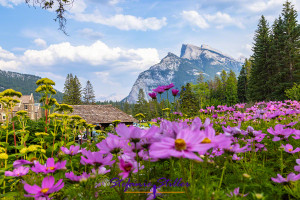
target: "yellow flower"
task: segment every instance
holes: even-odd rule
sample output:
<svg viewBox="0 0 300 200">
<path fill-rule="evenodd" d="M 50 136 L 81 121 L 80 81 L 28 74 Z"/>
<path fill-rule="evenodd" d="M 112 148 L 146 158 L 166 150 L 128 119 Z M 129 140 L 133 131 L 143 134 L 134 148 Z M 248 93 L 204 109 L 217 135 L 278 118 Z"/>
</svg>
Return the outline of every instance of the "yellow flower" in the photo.
<svg viewBox="0 0 300 200">
<path fill-rule="evenodd" d="M 27 148 L 25 147 L 21 149 L 20 152 L 21 154 L 25 154 L 27 152 Z"/>
<path fill-rule="evenodd" d="M 257 199 L 262 199 L 263 198 L 263 194 L 256 193 L 255 196 Z"/>
<path fill-rule="evenodd" d="M 44 136 L 48 136 L 50 134 L 43 132 L 39 132 L 35 133 L 36 136 L 40 136 L 40 135 Z"/>
<path fill-rule="evenodd" d="M 46 152 L 46 150 L 45 149 L 41 149 L 41 152 L 45 154 Z"/>
<path fill-rule="evenodd" d="M 243 177 L 247 178 L 251 178 L 251 176 L 249 174 L 245 173 L 244 172 Z"/>
<path fill-rule="evenodd" d="M 3 152 L 5 152 L 5 149 L 2 147 L 0 147 L 0 153 Z"/>
<path fill-rule="evenodd" d="M 33 151 L 37 151 L 39 147 L 40 148 L 43 148 L 39 145 L 31 145 L 26 149 L 31 152 Z"/>
<path fill-rule="evenodd" d="M 8 155 L 5 153 L 0 153 L 0 160 L 3 159 L 3 160 L 7 160 L 8 159 Z"/>
</svg>

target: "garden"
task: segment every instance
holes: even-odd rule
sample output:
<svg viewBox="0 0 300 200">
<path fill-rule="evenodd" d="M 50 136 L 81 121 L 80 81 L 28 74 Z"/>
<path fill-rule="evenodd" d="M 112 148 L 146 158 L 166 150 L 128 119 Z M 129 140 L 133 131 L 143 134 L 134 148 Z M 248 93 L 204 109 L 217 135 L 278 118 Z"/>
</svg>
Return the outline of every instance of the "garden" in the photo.
<svg viewBox="0 0 300 200">
<path fill-rule="evenodd" d="M 237 199 L 300 199 L 300 125 L 299 121 L 300 113 L 300 102 L 294 100 L 259 102 L 252 105 L 244 104 L 209 106 L 199 110 L 196 116 L 188 117 L 179 111 L 173 112 L 169 109 L 164 108 L 164 117 L 156 116 L 151 121 L 151 127 L 145 128 L 130 126 L 118 122 L 108 130 L 99 131 L 97 138 L 92 138 L 87 134 L 88 140 L 80 145 L 75 138 L 94 129 L 94 125 L 88 123 L 78 115 L 72 115 L 72 106 L 65 104 L 59 104 L 53 97 L 55 91 L 52 86 L 56 83 L 49 79 L 44 78 L 37 81 L 37 92 L 41 93 L 45 116 L 37 121 L 28 120 L 27 111 L 19 111 L 13 116 L 13 109 L 18 103 L 18 99 L 22 94 L 11 89 L 6 90 L 0 93 L 0 101 L 6 113 L 6 120 L 0 127 L 0 180 L 1 190 L 0 198 L 5 199 L 66 199 L 148 199 Z M 174 100 L 179 92 L 175 91 Z"/>
</svg>

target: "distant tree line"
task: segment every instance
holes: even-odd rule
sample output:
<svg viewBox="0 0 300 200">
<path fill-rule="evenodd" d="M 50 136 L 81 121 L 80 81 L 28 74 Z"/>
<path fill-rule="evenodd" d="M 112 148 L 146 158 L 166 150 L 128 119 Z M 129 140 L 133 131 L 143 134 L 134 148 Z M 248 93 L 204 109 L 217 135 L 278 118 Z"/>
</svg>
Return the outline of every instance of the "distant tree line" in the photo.
<svg viewBox="0 0 300 200">
<path fill-rule="evenodd" d="M 241 102 L 271 100 L 283 100 L 289 98 L 294 98 L 296 97 L 286 92 L 292 88 L 297 94 L 297 86 L 300 82 L 300 26 L 297 21 L 297 12 L 292 4 L 287 1 L 283 6 L 282 14 L 276 19 L 271 27 L 263 15 L 261 17 L 254 38 L 253 54 L 251 58 L 246 61 L 240 73 L 238 83 L 238 95 L 240 103 Z"/>
<path fill-rule="evenodd" d="M 95 96 L 92 84 L 89 80 L 86 82 L 86 86 L 82 89 L 81 83 L 76 75 L 75 74 L 74 78 L 72 73 L 67 75 L 64 87 L 63 103 L 65 103 L 71 105 L 76 105 L 85 104 L 87 105 L 96 103 Z"/>
</svg>

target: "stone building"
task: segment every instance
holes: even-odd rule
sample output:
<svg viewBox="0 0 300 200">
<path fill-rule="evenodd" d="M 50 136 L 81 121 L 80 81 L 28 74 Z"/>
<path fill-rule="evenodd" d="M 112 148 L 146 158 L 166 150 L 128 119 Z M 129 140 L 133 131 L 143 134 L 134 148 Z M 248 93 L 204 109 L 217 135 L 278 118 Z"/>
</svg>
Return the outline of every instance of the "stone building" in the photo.
<svg viewBox="0 0 300 200">
<path fill-rule="evenodd" d="M 42 117 L 42 110 L 39 103 L 35 103 L 34 99 L 33 94 L 29 95 L 24 95 L 20 98 L 17 98 L 21 101 L 14 107 L 13 112 L 13 116 L 16 116 L 16 112 L 21 111 L 19 110 L 24 110 L 28 112 L 28 117 L 32 120 L 36 120 Z M 6 112 L 4 108 L 3 110 L 3 106 L 1 103 L 0 106 L 0 122 L 4 122 L 6 119 Z"/>
</svg>

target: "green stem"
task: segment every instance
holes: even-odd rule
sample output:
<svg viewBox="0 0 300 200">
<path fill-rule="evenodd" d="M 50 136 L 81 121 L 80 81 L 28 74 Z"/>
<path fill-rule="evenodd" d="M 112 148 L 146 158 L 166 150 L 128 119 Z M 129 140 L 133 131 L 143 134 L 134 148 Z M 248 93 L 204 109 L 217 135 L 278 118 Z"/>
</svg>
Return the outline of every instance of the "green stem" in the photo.
<svg viewBox="0 0 300 200">
<path fill-rule="evenodd" d="M 228 162 L 226 159 L 222 172 L 221 177 L 218 188 L 218 191 L 221 187 L 222 183 L 226 168 L 226 166 Z"/>
<path fill-rule="evenodd" d="M 188 190 L 186 184 L 187 183 L 186 180 L 186 174 L 182 159 L 181 157 L 180 160 L 180 164 L 183 175 L 183 182 L 185 183 L 184 187 L 186 195 L 187 195 L 188 199 L 191 199 L 190 194 L 189 196 Z"/>
</svg>

